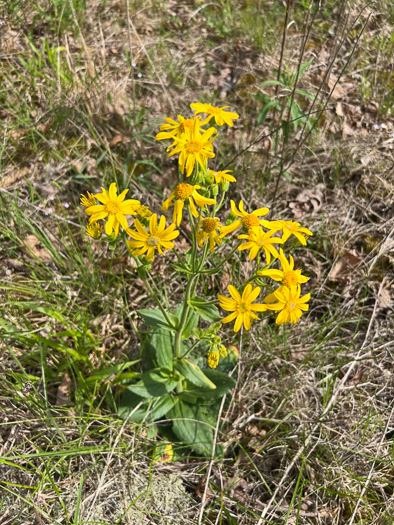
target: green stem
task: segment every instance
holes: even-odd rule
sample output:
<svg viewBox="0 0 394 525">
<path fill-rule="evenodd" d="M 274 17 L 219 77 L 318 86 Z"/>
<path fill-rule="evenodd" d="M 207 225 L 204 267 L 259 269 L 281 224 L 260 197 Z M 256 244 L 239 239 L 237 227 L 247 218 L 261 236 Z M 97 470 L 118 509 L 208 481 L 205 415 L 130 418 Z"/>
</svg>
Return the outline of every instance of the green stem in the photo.
<svg viewBox="0 0 394 525">
<path fill-rule="evenodd" d="M 175 327 L 170 320 L 165 310 L 162 305 L 162 303 L 156 293 L 150 285 L 148 280 L 146 276 L 145 270 L 141 271 L 143 272 L 139 272 L 139 274 L 143 280 L 145 285 L 149 292 L 151 296 L 155 301 L 162 313 L 168 325 L 173 329 L 175 329 Z M 138 269 L 142 268 L 142 266 L 141 266 L 136 269 Z"/>
<path fill-rule="evenodd" d="M 186 324 L 188 314 L 190 309 L 189 302 L 190 297 L 193 289 L 194 281 L 198 278 L 198 274 L 194 274 L 189 280 L 186 288 L 185 295 L 181 317 L 178 329 L 177 330 L 175 338 L 175 357 L 180 359 L 181 355 L 181 339 L 182 333 Z"/>
<path fill-rule="evenodd" d="M 223 266 L 232 256 L 236 251 L 238 247 L 239 245 L 240 247 L 241 241 L 238 245 L 233 248 L 233 249 L 227 256 L 219 265 L 214 268 L 212 268 L 205 270 L 201 270 L 200 274 L 201 273 L 208 273 L 210 274 L 217 273 Z"/>
</svg>

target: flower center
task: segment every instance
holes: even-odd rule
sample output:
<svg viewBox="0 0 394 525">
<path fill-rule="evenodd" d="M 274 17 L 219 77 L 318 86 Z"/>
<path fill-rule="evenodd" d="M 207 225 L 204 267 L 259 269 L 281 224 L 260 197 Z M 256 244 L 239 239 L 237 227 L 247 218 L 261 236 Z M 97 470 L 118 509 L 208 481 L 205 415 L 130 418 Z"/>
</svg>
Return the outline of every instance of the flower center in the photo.
<svg viewBox="0 0 394 525">
<path fill-rule="evenodd" d="M 295 223 L 289 222 L 286 225 L 286 227 L 289 231 L 294 232 L 298 231 L 299 223 Z"/>
<path fill-rule="evenodd" d="M 184 200 L 189 197 L 193 193 L 194 189 L 195 188 L 191 185 L 185 183 L 181 183 L 176 186 L 175 191 L 175 195 L 177 199 Z"/>
<path fill-rule="evenodd" d="M 105 205 L 105 210 L 110 214 L 114 214 L 121 213 L 121 207 L 119 203 L 115 201 L 109 200 Z"/>
<path fill-rule="evenodd" d="M 242 222 L 243 226 L 248 230 L 254 227 L 258 227 L 259 225 L 259 220 L 257 216 L 252 214 L 247 214 L 243 217 Z"/>
<path fill-rule="evenodd" d="M 185 130 L 187 128 L 191 130 L 194 128 L 194 124 L 195 120 L 193 119 L 185 119 L 182 124 Z"/>
<path fill-rule="evenodd" d="M 202 222 L 202 230 L 207 233 L 214 231 L 217 226 L 217 219 L 213 218 L 204 218 Z"/>
<path fill-rule="evenodd" d="M 201 151 L 202 145 L 200 142 L 195 141 L 191 141 L 187 143 L 186 149 L 187 153 L 191 154 L 195 154 Z"/>
<path fill-rule="evenodd" d="M 294 271 L 288 271 L 284 273 L 283 282 L 282 280 L 283 285 L 289 288 L 290 288 L 290 286 L 298 284 L 297 283 L 297 277 Z"/>
<path fill-rule="evenodd" d="M 147 241 L 146 240 L 148 246 L 152 246 L 155 247 L 160 243 L 160 239 L 158 237 L 152 236 L 148 238 Z"/>
<path fill-rule="evenodd" d="M 297 305 L 297 303 L 293 302 L 289 302 L 288 305 L 289 310 L 293 310 L 292 311 L 296 309 Z"/>
<path fill-rule="evenodd" d="M 216 107 L 210 106 L 209 111 L 210 115 L 211 114 L 217 115 L 221 113 L 222 111 L 221 109 Z"/>
<path fill-rule="evenodd" d="M 243 314 L 248 312 L 249 310 L 249 308 L 247 304 L 243 302 L 241 302 L 238 306 L 238 311 Z"/>
</svg>

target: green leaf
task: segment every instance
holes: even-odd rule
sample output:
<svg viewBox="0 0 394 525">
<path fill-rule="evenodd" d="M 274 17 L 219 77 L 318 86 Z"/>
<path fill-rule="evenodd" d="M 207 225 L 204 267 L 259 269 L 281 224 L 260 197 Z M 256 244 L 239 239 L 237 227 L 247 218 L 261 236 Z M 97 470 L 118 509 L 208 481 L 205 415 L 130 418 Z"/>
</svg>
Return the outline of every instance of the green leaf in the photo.
<svg viewBox="0 0 394 525">
<path fill-rule="evenodd" d="M 154 369 L 142 375 L 140 379 L 136 384 L 128 386 L 127 389 L 134 393 L 144 398 L 159 397 L 173 390 L 179 381 L 179 377 L 165 375 L 168 371 L 163 371 L 164 373 L 159 369 Z"/>
<path fill-rule="evenodd" d="M 300 94 L 307 97 L 311 100 L 313 101 L 315 99 L 315 95 L 304 90 L 298 88 L 294 91 L 298 94 Z"/>
<path fill-rule="evenodd" d="M 90 384 L 98 380 L 102 380 L 111 376 L 116 375 L 112 382 L 118 382 L 119 377 L 121 372 L 122 372 L 131 366 L 140 362 L 139 358 L 138 360 L 125 362 L 126 363 L 120 363 L 110 367 L 100 369 L 95 371 L 95 373 L 86 379 L 86 383 Z"/>
<path fill-rule="evenodd" d="M 128 390 L 123 393 L 121 397 L 118 410 L 118 415 L 122 418 L 126 419 L 128 416 L 131 422 L 141 423 L 145 419 L 147 411 L 149 407 L 150 402 Z"/>
<path fill-rule="evenodd" d="M 178 402 L 178 398 L 174 398 L 171 394 L 166 394 L 158 399 L 152 407 L 151 415 L 151 419 L 156 420 L 160 419 L 164 416 L 173 408 L 176 402 Z"/>
<path fill-rule="evenodd" d="M 213 421 L 209 421 L 209 416 L 206 409 L 195 405 L 193 406 L 180 400 L 167 416 L 173 420 L 173 430 L 178 439 L 192 448 L 197 453 L 206 456 L 210 456 L 211 454 L 214 434 Z"/>
<path fill-rule="evenodd" d="M 285 84 L 282 82 L 275 80 L 268 80 L 261 83 L 261 86 L 270 85 L 278 85 L 284 87 L 285 87 Z"/>
<path fill-rule="evenodd" d="M 215 322 L 221 319 L 221 317 L 216 306 L 205 299 L 195 296 L 189 299 L 189 304 L 197 314 L 205 320 L 211 322 Z"/>
<path fill-rule="evenodd" d="M 193 310 L 189 310 L 187 316 L 186 323 L 182 332 L 182 337 L 183 339 L 187 339 L 192 334 L 193 330 L 197 327 L 199 319 L 198 315 Z M 175 313 L 176 317 L 180 319 L 182 314 L 183 304 L 179 304 L 175 310 Z"/>
<path fill-rule="evenodd" d="M 229 393 L 234 387 L 236 383 L 234 379 L 225 373 L 211 369 L 204 369 L 203 372 L 206 377 L 216 385 L 216 389 L 196 388 L 192 388 L 188 390 L 184 390 L 180 395 L 183 400 L 196 403 L 197 398 L 206 401 L 221 397 Z"/>
<path fill-rule="evenodd" d="M 145 341 L 145 347 L 154 362 L 156 362 L 159 367 L 172 370 L 173 364 L 173 354 L 174 336 L 168 329 L 160 328 L 150 333 Z"/>
<path fill-rule="evenodd" d="M 186 358 L 179 360 L 175 363 L 175 367 L 189 382 L 198 387 L 206 388 L 211 389 L 216 389 L 216 385 L 206 376 L 198 366 L 190 360 Z"/>
<path fill-rule="evenodd" d="M 305 63 L 300 66 L 298 77 L 301 77 L 309 68 L 312 63 L 314 59 L 315 58 L 312 58 Z"/>
<path fill-rule="evenodd" d="M 179 323 L 179 321 L 177 317 L 170 313 L 167 313 L 167 317 L 172 325 L 169 325 L 161 310 L 154 308 L 149 309 L 142 309 L 137 311 L 138 313 L 144 320 L 149 326 L 164 328 L 175 331 Z"/>
<path fill-rule="evenodd" d="M 259 113 L 257 120 L 257 124 L 260 125 L 264 120 L 267 114 L 271 108 L 275 108 L 278 109 L 280 108 L 280 103 L 276 100 L 272 99 L 267 102 Z"/>
<path fill-rule="evenodd" d="M 172 268 L 177 271 L 188 274 L 188 275 L 192 275 L 193 273 L 189 266 L 179 263 L 172 265 Z"/>
</svg>

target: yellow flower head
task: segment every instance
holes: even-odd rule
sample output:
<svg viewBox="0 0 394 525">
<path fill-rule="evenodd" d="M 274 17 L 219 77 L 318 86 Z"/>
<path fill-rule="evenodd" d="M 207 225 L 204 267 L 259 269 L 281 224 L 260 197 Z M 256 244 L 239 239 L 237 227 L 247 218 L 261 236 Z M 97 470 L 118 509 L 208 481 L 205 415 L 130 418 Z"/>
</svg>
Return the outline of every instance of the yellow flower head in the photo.
<svg viewBox="0 0 394 525">
<path fill-rule="evenodd" d="M 208 355 L 208 359 L 207 357 L 209 367 L 211 368 L 215 368 L 218 366 L 219 360 L 219 352 L 216 350 L 212 350 Z"/>
<path fill-rule="evenodd" d="M 309 293 L 302 297 L 300 297 L 301 289 L 300 285 L 294 285 L 289 288 L 283 287 L 275 292 L 275 297 L 278 302 L 276 303 L 266 305 L 269 310 L 280 311 L 280 312 L 276 319 L 276 324 L 290 323 L 295 324 L 301 316 L 304 311 L 308 311 L 309 307 L 307 303 L 310 299 L 310 295 Z"/>
<path fill-rule="evenodd" d="M 282 291 L 282 287 L 289 287 L 307 282 L 310 279 L 302 274 L 301 270 L 294 270 L 294 259 L 290 254 L 288 262 L 282 249 L 280 249 L 279 258 L 283 270 L 270 269 L 257 271 L 257 275 L 264 277 L 269 277 L 282 283 L 282 286 L 276 291 Z M 275 302 L 276 300 L 275 292 L 265 297 L 264 302 L 267 303 Z"/>
<path fill-rule="evenodd" d="M 161 140 L 179 138 L 183 136 L 186 129 L 193 131 L 196 125 L 199 129 L 200 123 L 200 117 L 187 119 L 180 115 L 177 116 L 178 122 L 177 122 L 171 118 L 166 118 L 165 123 L 160 126 L 161 132 L 156 135 L 156 140 Z M 176 142 L 175 142 L 167 149 L 172 149 Z"/>
<path fill-rule="evenodd" d="M 96 200 L 94 196 L 94 195 L 89 192 L 87 192 L 87 198 L 85 195 L 81 194 L 80 203 L 86 208 L 90 207 L 91 206 L 96 205 Z"/>
<path fill-rule="evenodd" d="M 299 240 L 301 244 L 305 246 L 307 238 L 305 236 L 312 236 L 313 234 L 308 228 L 300 227 L 300 223 L 291 221 L 286 221 L 280 220 L 274 222 L 281 227 L 277 228 L 283 230 L 283 234 L 282 236 L 283 242 L 286 242 L 291 235 L 293 235 Z"/>
<path fill-rule="evenodd" d="M 235 319 L 234 331 L 238 333 L 243 323 L 246 330 L 249 330 L 251 325 L 251 320 L 259 320 L 259 319 L 255 312 L 263 312 L 267 310 L 267 305 L 261 304 L 253 304 L 262 289 L 259 287 L 252 288 L 252 284 L 248 284 L 245 288 L 241 296 L 234 286 L 230 285 L 229 284 L 228 289 L 232 299 L 222 295 L 218 295 L 221 308 L 232 313 L 226 317 L 222 319 L 222 323 L 229 323 Z"/>
<path fill-rule="evenodd" d="M 209 116 L 200 124 L 202 125 L 207 124 L 213 117 L 217 125 L 221 126 L 225 124 L 229 125 L 231 128 L 233 125 L 233 120 L 238 119 L 239 115 L 232 112 L 223 111 L 231 106 L 225 106 L 221 108 L 210 105 L 212 104 L 198 103 L 192 103 L 190 106 L 193 111 L 197 114 L 204 113 Z"/>
<path fill-rule="evenodd" d="M 200 220 L 197 230 L 197 238 L 198 244 L 201 248 L 205 243 L 206 239 L 209 238 L 210 250 L 211 253 L 214 253 L 214 248 L 216 244 L 219 245 L 222 243 L 222 239 L 221 239 L 216 231 L 216 229 L 222 226 L 218 218 L 212 218 L 208 217 Z"/>
<path fill-rule="evenodd" d="M 125 215 L 136 215 L 135 208 L 140 205 L 140 201 L 132 199 L 125 200 L 125 197 L 129 189 L 124 190 L 118 197 L 116 183 L 111 183 L 108 193 L 105 188 L 102 188 L 102 193 L 95 195 L 95 198 L 103 204 L 99 205 L 91 205 L 85 209 L 86 214 L 91 216 L 88 222 L 93 223 L 105 218 L 109 217 L 105 225 L 105 233 L 110 236 L 113 230 L 116 237 L 119 232 L 120 224 L 125 231 L 128 227 L 128 225 Z"/>
<path fill-rule="evenodd" d="M 144 218 L 148 218 L 152 216 L 152 213 L 147 206 L 141 205 L 137 207 L 136 206 L 135 211 L 136 213 L 139 217 Z"/>
<path fill-rule="evenodd" d="M 229 174 L 233 170 L 215 171 L 210 169 L 209 171 L 210 175 L 214 177 L 216 185 L 222 182 L 236 182 L 236 181 L 235 177 Z"/>
<path fill-rule="evenodd" d="M 146 231 L 138 219 L 135 219 L 134 224 L 137 231 L 129 229 L 126 230 L 129 236 L 133 238 L 133 241 L 126 241 L 132 251 L 132 255 L 136 256 L 140 256 L 146 253 L 146 258 L 149 262 L 154 259 L 156 248 L 160 255 L 163 255 L 163 250 L 174 248 L 174 243 L 170 242 L 177 237 L 181 233 L 178 231 L 174 231 L 176 226 L 174 223 L 166 228 L 166 223 L 165 216 L 161 216 L 159 226 L 157 223 L 157 214 L 153 214 L 150 218 L 149 223 L 149 232 Z"/>
<path fill-rule="evenodd" d="M 227 357 L 227 352 L 226 348 L 222 345 L 220 345 L 219 348 L 219 352 L 221 357 L 223 358 Z"/>
<path fill-rule="evenodd" d="M 247 242 L 238 247 L 238 250 L 250 250 L 249 255 L 249 259 L 251 260 L 255 259 L 260 250 L 263 249 L 265 253 L 267 264 L 270 264 L 271 259 L 271 255 L 275 258 L 279 258 L 279 254 L 273 244 L 278 243 L 283 243 L 282 238 L 272 237 L 274 231 L 265 232 L 260 228 L 252 228 L 248 234 L 238 236 L 238 239 L 247 239 Z"/>
<path fill-rule="evenodd" d="M 191 212 L 196 219 L 199 215 L 196 209 L 195 204 L 205 210 L 205 205 L 212 205 L 216 203 L 216 199 L 205 198 L 196 191 L 202 187 L 198 185 L 192 185 L 185 183 L 179 183 L 176 187 L 167 200 L 163 203 L 162 208 L 163 211 L 167 211 L 175 198 L 175 202 L 173 216 L 173 222 L 179 226 L 182 219 L 182 213 L 185 201 L 189 204 Z"/>
<path fill-rule="evenodd" d="M 223 237 L 228 234 L 235 231 L 241 227 L 248 231 L 254 228 L 259 228 L 263 220 L 259 219 L 260 216 L 264 216 L 269 212 L 269 208 L 260 208 L 248 214 L 244 209 L 244 204 L 242 200 L 240 201 L 238 210 L 233 200 L 231 200 L 231 207 L 232 213 L 241 218 L 234 221 L 234 222 L 227 226 L 222 227 L 220 233 L 220 237 Z"/>
<path fill-rule="evenodd" d="M 87 224 L 86 228 L 86 232 L 88 236 L 92 237 L 94 239 L 100 239 L 102 236 L 103 230 L 103 226 L 96 222 L 95 223 Z"/>
<path fill-rule="evenodd" d="M 216 133 L 216 129 L 212 127 L 202 133 L 200 130 L 200 123 L 196 120 L 193 130 L 186 128 L 184 134 L 180 137 L 173 137 L 176 144 L 172 150 L 168 155 L 169 157 L 180 152 L 179 159 L 179 165 L 181 173 L 183 174 L 186 168 L 186 176 L 188 177 L 192 174 L 196 161 L 205 172 L 208 159 L 214 157 L 212 142 L 216 137 L 211 138 L 212 135 Z"/>
<path fill-rule="evenodd" d="M 174 453 L 172 444 L 167 444 L 162 451 L 160 457 L 155 460 L 159 463 L 170 462 L 173 460 Z"/>
</svg>

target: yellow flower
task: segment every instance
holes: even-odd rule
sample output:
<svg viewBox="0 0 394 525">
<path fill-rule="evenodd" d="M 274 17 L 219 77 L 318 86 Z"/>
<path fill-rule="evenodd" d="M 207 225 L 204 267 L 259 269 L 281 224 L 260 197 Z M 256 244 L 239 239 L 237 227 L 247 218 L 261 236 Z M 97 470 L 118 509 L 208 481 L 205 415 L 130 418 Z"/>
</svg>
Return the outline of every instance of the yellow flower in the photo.
<svg viewBox="0 0 394 525">
<path fill-rule="evenodd" d="M 124 190 L 118 197 L 116 183 L 112 183 L 109 188 L 108 194 L 106 189 L 102 187 L 102 193 L 95 195 L 95 198 L 103 204 L 99 205 L 91 205 L 85 209 L 85 213 L 91 216 L 88 222 L 93 223 L 105 218 L 108 216 L 108 219 L 105 225 L 105 233 L 110 236 L 113 230 L 116 237 L 119 232 L 120 224 L 125 231 L 128 227 L 128 224 L 125 215 L 136 215 L 135 207 L 140 205 L 139 201 L 134 199 L 124 200 L 129 189 Z"/>
<path fill-rule="evenodd" d="M 179 183 L 176 187 L 167 200 L 163 203 L 162 208 L 163 211 L 167 211 L 171 205 L 172 202 L 175 198 L 175 202 L 173 216 L 173 222 L 179 226 L 182 219 L 182 213 L 185 201 L 189 204 L 192 215 L 197 218 L 199 215 L 196 209 L 195 204 L 205 210 L 205 205 L 211 205 L 216 203 L 216 199 L 205 198 L 196 191 L 202 187 L 198 185 L 192 185 L 185 183 Z"/>
<path fill-rule="evenodd" d="M 251 325 L 251 320 L 259 320 L 258 316 L 253 312 L 263 312 L 267 310 L 267 305 L 261 304 L 252 304 L 257 298 L 260 293 L 261 288 L 257 287 L 253 289 L 252 284 L 248 284 L 245 288 L 241 298 L 241 296 L 234 286 L 230 285 L 229 284 L 228 289 L 232 299 L 222 295 L 218 295 L 221 308 L 232 313 L 226 317 L 222 319 L 222 323 L 229 323 L 235 319 L 234 331 L 238 333 L 243 323 L 246 330 L 249 330 Z"/>
<path fill-rule="evenodd" d="M 159 224 L 157 226 L 157 214 L 153 214 L 150 218 L 149 223 L 149 234 L 144 228 L 138 219 L 135 219 L 134 224 L 137 230 L 136 231 L 129 229 L 126 230 L 129 236 L 136 240 L 131 241 L 127 241 L 128 246 L 132 249 L 132 255 L 136 256 L 140 256 L 146 253 L 146 259 L 149 261 L 153 260 L 155 255 L 155 249 L 157 249 L 159 254 L 163 255 L 163 249 L 172 249 L 175 245 L 171 241 L 177 237 L 181 233 L 178 231 L 174 231 L 176 225 L 174 223 L 166 228 L 166 224 L 165 215 L 161 216 Z"/>
<path fill-rule="evenodd" d="M 147 206 L 141 205 L 135 208 L 135 210 L 136 214 L 140 217 L 144 218 L 148 218 L 152 216 L 152 213 Z"/>
<path fill-rule="evenodd" d="M 259 216 L 263 216 L 270 212 L 268 208 L 260 208 L 248 214 L 244 209 L 244 205 L 243 201 L 240 201 L 239 206 L 239 211 L 236 207 L 235 202 L 231 199 L 231 209 L 233 214 L 241 218 L 234 221 L 234 222 L 227 226 L 222 227 L 220 233 L 220 237 L 223 237 L 228 234 L 235 231 L 242 226 L 248 231 L 254 228 L 259 227 L 263 220 L 259 220 Z"/>
<path fill-rule="evenodd" d="M 94 195 L 89 192 L 87 192 L 87 197 L 81 193 L 80 204 L 87 208 L 96 204 L 96 201 Z"/>
<path fill-rule="evenodd" d="M 200 222 L 199 222 L 196 235 L 197 237 L 198 244 L 201 248 L 205 243 L 206 239 L 209 238 L 210 250 L 211 253 L 214 253 L 215 244 L 219 245 L 222 243 L 222 239 L 221 239 L 216 231 L 216 229 L 222 226 L 218 218 L 203 218 Z"/>
<path fill-rule="evenodd" d="M 212 350 L 209 354 L 207 360 L 208 360 L 208 364 L 210 368 L 215 368 L 218 366 L 219 360 L 219 352 L 216 350 Z"/>
<path fill-rule="evenodd" d="M 176 144 L 172 150 L 168 155 L 169 157 L 179 152 L 179 165 L 181 173 L 183 174 L 186 167 L 186 176 L 188 177 L 192 174 L 196 161 L 205 172 L 208 158 L 213 158 L 214 156 L 212 142 L 216 137 L 210 138 L 217 131 L 212 127 L 202 133 L 200 131 L 200 123 L 196 120 L 193 130 L 185 129 L 185 133 L 180 137 L 173 137 Z"/>
<path fill-rule="evenodd" d="M 91 224 L 87 224 L 86 228 L 86 232 L 88 236 L 92 237 L 94 239 L 100 239 L 102 236 L 103 230 L 103 226 L 96 222 Z"/>
<path fill-rule="evenodd" d="M 210 169 L 209 171 L 210 175 L 214 177 L 216 185 L 217 184 L 218 184 L 225 181 L 230 182 L 236 182 L 236 178 L 229 174 L 233 170 L 215 171 Z"/>
<path fill-rule="evenodd" d="M 200 124 L 203 125 L 207 123 L 214 117 L 216 124 L 220 126 L 226 124 L 232 127 L 233 125 L 233 120 L 238 119 L 239 115 L 233 112 L 229 112 L 223 111 L 231 106 L 225 106 L 220 108 L 210 105 L 212 104 L 198 103 L 193 103 L 189 106 L 194 110 L 195 114 L 204 113 L 208 114 L 208 117 Z"/>
<path fill-rule="evenodd" d="M 219 348 L 219 352 L 221 357 L 223 358 L 227 357 L 227 352 L 226 348 L 222 345 L 220 345 Z"/>
<path fill-rule="evenodd" d="M 264 277 L 269 277 L 277 281 L 282 282 L 282 286 L 276 291 L 282 291 L 283 286 L 289 288 L 295 285 L 307 282 L 309 278 L 302 275 L 301 270 L 294 270 L 294 259 L 290 254 L 288 262 L 282 249 L 280 249 L 279 258 L 282 266 L 282 270 L 270 269 L 257 271 L 257 275 Z M 265 297 L 264 302 L 269 303 L 276 301 L 275 292 Z"/>
<path fill-rule="evenodd" d="M 161 452 L 161 456 L 157 459 L 155 460 L 159 463 L 170 462 L 173 460 L 174 453 L 172 444 L 167 444 Z"/>
<path fill-rule="evenodd" d="M 278 243 L 283 243 L 282 238 L 272 237 L 274 231 L 265 232 L 260 228 L 254 228 L 247 234 L 238 236 L 238 239 L 247 239 L 247 242 L 238 247 L 240 251 L 249 249 L 249 259 L 251 260 L 255 259 L 260 250 L 263 249 L 266 256 L 266 263 L 270 265 L 271 255 L 275 258 L 279 258 L 279 254 L 273 244 Z"/>
<path fill-rule="evenodd" d="M 160 126 L 161 132 L 156 135 L 156 140 L 161 140 L 179 138 L 184 134 L 186 129 L 192 131 L 196 125 L 199 127 L 200 121 L 200 117 L 187 119 L 180 115 L 177 116 L 178 122 L 177 122 L 171 118 L 166 118 L 165 123 Z M 167 149 L 172 149 L 175 143 L 174 143 Z"/>
<path fill-rule="evenodd" d="M 309 307 L 307 303 L 310 299 L 310 295 L 309 293 L 302 297 L 300 297 L 301 289 L 300 285 L 294 285 L 289 288 L 283 287 L 275 292 L 275 296 L 279 303 L 268 304 L 267 307 L 269 310 L 280 311 L 280 312 L 276 319 L 276 324 L 281 324 L 290 322 L 295 324 L 301 316 L 304 311 L 308 311 Z"/>
<path fill-rule="evenodd" d="M 308 236 L 312 236 L 313 234 L 308 228 L 300 227 L 300 223 L 291 221 L 277 220 L 279 221 L 274 221 L 274 228 L 272 229 L 279 230 L 283 230 L 283 234 L 282 236 L 283 242 L 286 242 L 291 235 L 293 235 L 298 239 L 302 245 L 306 245 L 307 238 L 304 234 Z"/>
</svg>

